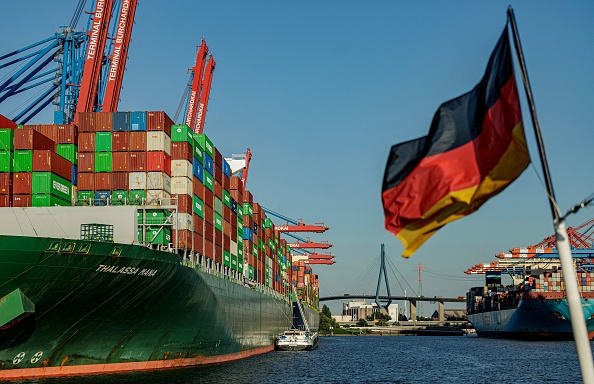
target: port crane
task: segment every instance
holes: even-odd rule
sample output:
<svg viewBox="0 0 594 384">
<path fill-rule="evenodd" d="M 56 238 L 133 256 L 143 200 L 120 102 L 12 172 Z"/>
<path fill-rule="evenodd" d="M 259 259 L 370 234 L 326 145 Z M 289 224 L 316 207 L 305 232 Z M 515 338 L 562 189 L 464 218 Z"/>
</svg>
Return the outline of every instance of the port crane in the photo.
<svg viewBox="0 0 594 384">
<path fill-rule="evenodd" d="M 200 92 L 202 84 L 203 76 L 209 49 L 203 38 L 199 49 L 197 46 L 197 52 L 194 66 L 190 70 L 189 94 L 186 103 L 186 111 L 184 121 L 187 126 L 192 128 L 196 134 L 195 128 L 196 120 L 197 104 L 200 98 Z"/>
<path fill-rule="evenodd" d="M 231 158 L 225 158 L 231 169 L 231 173 L 234 175 L 238 174 L 242 181 L 244 186 L 246 186 L 249 168 L 252 156 L 250 148 L 247 148 L 246 154 L 233 154 Z"/>
<path fill-rule="evenodd" d="M 298 221 L 293 220 L 271 210 L 263 207 L 264 212 L 286 221 L 288 223 L 285 225 L 280 225 L 282 226 L 275 225 L 275 230 L 277 230 L 284 233 L 289 232 L 297 232 L 322 233 L 330 229 L 326 225 L 325 227 L 324 223 L 317 223 L 314 225 L 310 225 L 303 223 L 301 219 L 298 219 Z"/>
<path fill-rule="evenodd" d="M 293 249 L 294 248 L 298 249 L 305 248 L 309 249 L 310 248 L 314 248 L 327 249 L 333 246 L 326 241 L 318 242 L 313 242 L 308 239 L 304 239 L 291 234 L 292 233 L 285 233 L 285 234 L 298 240 L 300 242 L 294 243 L 287 243 L 288 246 Z"/>
<path fill-rule="evenodd" d="M 66 124 L 77 121 L 78 112 L 103 111 L 116 111 L 117 107 L 128 53 L 137 0 L 96 0 L 88 21 L 86 32 L 75 30 L 84 8 L 85 0 L 80 0 L 69 25 L 60 27 L 53 36 L 7 54 L 0 56 L 0 71 L 11 71 L 0 85 L 0 104 L 11 97 L 35 89 L 41 89 L 27 105 L 8 118 L 21 124 L 25 124 L 50 104 L 55 105 L 54 124 Z"/>
</svg>

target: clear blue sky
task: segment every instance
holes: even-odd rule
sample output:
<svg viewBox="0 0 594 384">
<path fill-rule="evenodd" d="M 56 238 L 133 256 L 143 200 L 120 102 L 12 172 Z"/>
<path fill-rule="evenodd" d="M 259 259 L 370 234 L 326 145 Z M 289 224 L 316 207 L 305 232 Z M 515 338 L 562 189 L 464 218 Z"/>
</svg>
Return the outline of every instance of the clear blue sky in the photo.
<svg viewBox="0 0 594 384">
<path fill-rule="evenodd" d="M 516 182 L 474 214 L 443 228 L 410 259 L 401 258 L 402 244 L 384 229 L 380 192 L 385 163 L 392 144 L 426 135 L 434 112 L 441 103 L 470 90 L 482 77 L 488 57 L 505 25 L 508 1 L 378 1 L 372 2 L 350 1 L 171 1 L 142 0 L 138 8 L 119 110 L 165 110 L 172 118 L 179 104 L 201 37 L 205 38 L 217 63 L 204 130 L 223 154 L 241 153 L 250 146 L 253 156 L 247 186 L 262 205 L 288 216 L 310 222 L 324 222 L 332 228 L 323 235 L 311 234 L 312 240 L 329 240 L 337 263 L 332 266 L 313 266 L 320 277 L 321 295 L 342 294 L 380 254 L 380 244 L 384 243 L 388 257 L 415 290 L 418 286 L 415 268 L 421 262 L 427 269 L 423 275 L 423 295 L 463 296 L 470 285 L 482 285 L 482 279 L 468 278 L 462 271 L 476 263 L 492 261 L 496 253 L 538 242 L 553 232 L 551 214 L 541 181 L 541 174 L 529 112 L 523 101 L 523 113 L 533 163 Z M 592 112 L 594 97 L 594 2 L 518 1 L 513 3 L 559 204 L 564 211 L 594 192 L 592 169 L 594 130 Z M 74 2 L 26 1 L 2 2 L 4 22 L 0 24 L 0 55 L 50 36 L 56 27 L 69 23 L 75 7 Z M 569 218 L 568 226 L 577 226 L 594 216 L 591 208 Z M 33 122 L 52 123 L 50 110 Z M 393 293 L 401 293 L 391 275 Z M 361 289 L 369 294 L 374 280 Z M 2 105 L 0 113 L 9 113 Z"/>
</svg>

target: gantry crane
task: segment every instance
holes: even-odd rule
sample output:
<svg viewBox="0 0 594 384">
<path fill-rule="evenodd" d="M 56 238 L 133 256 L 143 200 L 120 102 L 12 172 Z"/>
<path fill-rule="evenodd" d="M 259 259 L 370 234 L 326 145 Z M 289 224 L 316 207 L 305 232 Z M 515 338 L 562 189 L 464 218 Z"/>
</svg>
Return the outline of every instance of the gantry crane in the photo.
<svg viewBox="0 0 594 384">
<path fill-rule="evenodd" d="M 317 242 L 313 242 L 308 239 L 304 239 L 291 234 L 292 233 L 285 233 L 285 234 L 298 240 L 300 242 L 296 243 L 287 243 L 288 246 L 293 249 L 294 248 L 298 249 L 305 248 L 309 249 L 314 248 L 326 249 L 332 247 L 332 244 L 328 243 L 327 241 Z"/>
<path fill-rule="evenodd" d="M 199 49 L 197 46 L 197 52 L 194 67 L 191 68 L 191 83 L 187 102 L 185 118 L 184 120 L 186 125 L 193 128 L 195 125 L 197 105 L 200 98 L 200 89 L 204 72 L 204 68 L 206 63 L 206 59 L 208 55 L 209 49 L 203 38 Z"/>
<path fill-rule="evenodd" d="M 216 66 L 216 63 L 213 58 L 211 53 L 205 71 L 204 76 L 202 80 L 201 87 L 200 99 L 194 126 L 193 127 L 194 133 L 202 134 L 204 129 L 205 120 L 211 86 L 213 73 Z"/>
<path fill-rule="evenodd" d="M 317 223 L 314 225 L 310 225 L 303 223 L 300 218 L 296 221 L 279 214 L 269 209 L 263 207 L 264 212 L 271 215 L 275 216 L 286 221 L 288 223 L 285 225 L 280 225 L 282 226 L 275 225 L 275 230 L 278 230 L 280 232 L 297 232 L 322 233 L 330 229 L 326 225 L 325 227 L 324 223 Z"/>
</svg>

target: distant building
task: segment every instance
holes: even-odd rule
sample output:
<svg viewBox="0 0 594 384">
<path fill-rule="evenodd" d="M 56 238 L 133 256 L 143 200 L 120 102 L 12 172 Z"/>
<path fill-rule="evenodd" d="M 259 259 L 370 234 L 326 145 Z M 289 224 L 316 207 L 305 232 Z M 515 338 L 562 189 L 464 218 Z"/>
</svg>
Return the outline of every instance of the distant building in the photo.
<svg viewBox="0 0 594 384">
<path fill-rule="evenodd" d="M 361 319 L 366 319 L 371 316 L 376 312 L 386 313 L 395 321 L 399 320 L 398 319 L 398 304 L 394 303 L 389 306 L 387 311 L 383 308 L 379 308 L 375 302 L 369 303 L 365 300 L 354 300 L 343 304 L 342 318 L 350 316 L 351 320 L 355 322 Z"/>
</svg>

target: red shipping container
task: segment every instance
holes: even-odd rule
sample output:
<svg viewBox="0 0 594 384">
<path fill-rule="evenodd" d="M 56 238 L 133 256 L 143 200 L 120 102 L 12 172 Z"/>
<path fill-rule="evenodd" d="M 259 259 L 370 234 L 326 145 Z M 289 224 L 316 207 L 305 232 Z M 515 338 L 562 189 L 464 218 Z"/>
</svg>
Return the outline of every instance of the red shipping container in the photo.
<svg viewBox="0 0 594 384">
<path fill-rule="evenodd" d="M 112 155 L 112 168 L 113 172 L 128 172 L 129 170 L 130 155 L 129 152 L 113 152 Z"/>
<path fill-rule="evenodd" d="M 116 172 L 112 174 L 112 184 L 113 190 L 128 190 L 129 188 L 129 174 L 126 172 Z"/>
<path fill-rule="evenodd" d="M 11 194 L 12 192 L 12 180 L 11 173 L 0 173 L 0 194 L 5 195 Z"/>
<path fill-rule="evenodd" d="M 123 151 L 130 151 L 130 132 L 122 131 L 112 132 L 112 149 L 114 152 Z"/>
<path fill-rule="evenodd" d="M 230 179 L 228 178 L 223 174 L 223 181 L 222 186 L 223 184 L 223 189 L 226 191 L 230 191 Z"/>
<path fill-rule="evenodd" d="M 213 242 L 206 239 L 204 241 L 204 256 L 212 260 L 214 260 L 214 247 Z"/>
<path fill-rule="evenodd" d="M 55 150 L 55 143 L 49 138 L 37 131 L 29 129 L 27 130 L 23 129 L 14 131 L 14 150 Z"/>
<path fill-rule="evenodd" d="M 32 168 L 33 172 L 51 172 L 69 181 L 72 181 L 72 163 L 51 150 L 33 150 L 33 161 Z"/>
<path fill-rule="evenodd" d="M 146 131 L 131 131 L 129 134 L 129 145 L 130 151 L 139 151 L 146 152 L 147 146 L 146 141 L 147 143 L 147 135 Z"/>
<path fill-rule="evenodd" d="M 28 172 L 17 172 L 19 173 L 14 173 L 12 178 L 13 180 L 13 194 L 17 195 L 20 194 L 28 194 L 28 195 L 32 194 L 32 173 Z"/>
<path fill-rule="evenodd" d="M 57 131 L 55 130 L 53 125 L 43 124 L 41 125 L 25 125 L 24 124 L 23 129 L 27 129 L 34 130 L 40 133 L 49 138 L 56 143 L 57 143 Z"/>
<path fill-rule="evenodd" d="M 214 230 L 215 232 L 214 226 L 213 224 L 208 222 L 209 221 L 205 221 L 204 228 L 204 238 L 209 241 L 212 242 L 214 241 Z"/>
<path fill-rule="evenodd" d="M 103 172 L 99 172 L 94 174 L 95 176 L 95 190 L 97 191 L 104 190 L 109 191 L 113 190 L 112 185 L 112 173 Z"/>
<path fill-rule="evenodd" d="M 94 173 L 84 172 L 79 172 L 78 175 L 78 184 L 77 186 L 79 191 L 94 191 L 95 189 L 95 175 Z"/>
<path fill-rule="evenodd" d="M 94 167 L 95 153 L 93 152 L 78 152 L 77 156 L 78 160 L 78 171 L 81 172 L 94 172 Z"/>
<path fill-rule="evenodd" d="M 223 235 L 223 249 L 226 251 L 230 252 L 230 237 L 226 235 Z"/>
<path fill-rule="evenodd" d="M 129 154 L 129 158 L 130 160 L 128 166 L 130 172 L 135 172 L 146 171 L 147 167 L 146 166 L 146 152 L 130 152 Z"/>
<path fill-rule="evenodd" d="M 197 233 L 193 233 L 193 250 L 202 254 L 204 253 L 204 241 L 203 236 Z"/>
<path fill-rule="evenodd" d="M 78 144 L 78 127 L 74 124 L 69 124 L 67 125 L 55 125 L 56 135 L 57 139 L 56 143 L 61 144 Z"/>
<path fill-rule="evenodd" d="M 169 155 L 164 152 L 160 151 L 156 151 L 152 152 L 146 152 L 146 163 L 147 171 L 152 172 L 164 172 L 170 176 L 171 174 L 171 159 Z"/>
<path fill-rule="evenodd" d="M 0 195 L 0 207 L 10 207 L 12 204 L 12 200 L 11 196 L 7 194 L 8 195 Z"/>
<path fill-rule="evenodd" d="M 223 204 L 223 218 L 228 222 L 232 221 L 231 220 L 231 212 L 230 208 Z"/>
<path fill-rule="evenodd" d="M 172 231 L 171 241 L 174 247 L 176 246 L 176 240 L 177 242 L 177 246 L 178 248 L 187 249 L 191 249 L 192 247 L 192 232 L 188 230 L 178 230 L 176 234 L 176 231 Z"/>
<path fill-rule="evenodd" d="M 199 216 L 195 214 L 191 215 L 193 216 L 194 232 L 201 235 L 201 237 L 204 233 L 205 228 L 204 227 L 204 219 Z"/>
<path fill-rule="evenodd" d="M 214 244 L 214 261 L 222 265 L 223 263 L 223 251 L 222 246 Z"/>
<path fill-rule="evenodd" d="M 173 124 L 173 122 L 165 112 L 161 111 L 155 111 L 153 112 L 147 112 L 147 131 L 165 131 L 168 136 L 171 136 L 171 127 Z"/>
<path fill-rule="evenodd" d="M 94 132 L 81 132 L 78 136 L 78 151 L 81 152 L 95 152 L 95 138 L 96 136 Z"/>
<path fill-rule="evenodd" d="M 212 225 L 214 225 L 214 209 L 211 207 L 205 204 L 204 207 L 204 218 L 206 222 Z"/>
<path fill-rule="evenodd" d="M 215 191 L 214 192 L 215 196 L 222 200 L 222 191 L 223 189 L 221 184 L 215 181 L 214 188 Z"/>
<path fill-rule="evenodd" d="M 214 235 L 214 244 L 222 247 L 223 245 L 223 233 L 215 228 Z"/>
<path fill-rule="evenodd" d="M 221 167 L 215 166 L 214 169 L 214 174 L 213 176 L 214 180 L 222 186 L 223 182 L 223 172 Z"/>
<path fill-rule="evenodd" d="M 223 159 L 222 155 L 218 149 L 218 148 L 215 147 L 214 150 L 214 164 L 216 168 L 217 166 L 222 168 L 222 159 Z"/>
<path fill-rule="evenodd" d="M 171 156 L 172 160 L 187 160 L 192 162 L 193 158 L 193 148 L 191 143 L 185 142 L 171 142 Z"/>
<path fill-rule="evenodd" d="M 113 124 L 113 112 L 94 112 L 94 119 L 93 123 L 95 132 L 103 131 L 107 131 L 111 132 Z"/>
<path fill-rule="evenodd" d="M 243 196 L 244 189 L 244 185 L 243 182 L 241 178 L 237 176 L 231 176 L 230 183 L 230 189 L 231 191 L 236 190 L 240 191 Z M 237 200 L 240 201 L 242 200 Z"/>
<path fill-rule="evenodd" d="M 94 112 L 80 112 L 78 115 L 78 131 L 81 132 L 95 132 L 95 127 L 94 123 L 95 117 Z"/>
<path fill-rule="evenodd" d="M 214 195 L 212 191 L 211 191 L 207 188 L 205 188 L 204 191 L 204 198 L 203 202 L 204 202 L 206 206 L 208 206 L 212 208 L 214 208 Z"/>
<path fill-rule="evenodd" d="M 204 193 L 204 189 L 206 188 L 200 181 L 195 178 L 193 178 L 192 189 L 193 187 L 193 194 L 200 198 L 203 202 L 204 200 L 205 195 Z"/>
<path fill-rule="evenodd" d="M 25 194 L 23 195 L 13 195 L 12 200 L 12 206 L 15 207 L 31 207 L 32 203 L 32 198 L 31 194 Z"/>
<path fill-rule="evenodd" d="M 176 198 L 177 200 L 178 212 L 183 213 L 192 213 L 193 209 L 193 200 L 192 196 L 184 195 L 173 195 L 172 198 Z"/>
<path fill-rule="evenodd" d="M 16 130 L 18 127 L 18 125 L 14 122 L 4 116 L 0 114 L 0 128 L 8 128 L 12 130 Z"/>
<path fill-rule="evenodd" d="M 232 228 L 231 233 L 231 241 L 237 242 L 237 228 Z"/>
</svg>

